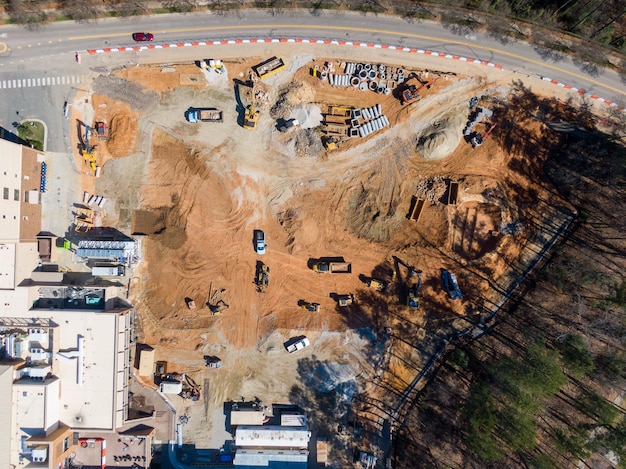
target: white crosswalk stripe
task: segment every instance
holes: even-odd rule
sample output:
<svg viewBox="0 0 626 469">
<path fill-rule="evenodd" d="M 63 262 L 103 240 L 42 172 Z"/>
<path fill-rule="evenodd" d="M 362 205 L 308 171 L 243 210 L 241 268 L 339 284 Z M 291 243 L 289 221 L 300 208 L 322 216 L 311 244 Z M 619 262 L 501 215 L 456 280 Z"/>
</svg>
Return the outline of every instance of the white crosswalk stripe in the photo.
<svg viewBox="0 0 626 469">
<path fill-rule="evenodd" d="M 48 77 L 32 78 L 14 79 L 0 80 L 0 89 L 10 89 L 32 87 L 53 86 L 62 85 L 77 84 L 81 82 L 81 76 L 62 76 Z"/>
</svg>

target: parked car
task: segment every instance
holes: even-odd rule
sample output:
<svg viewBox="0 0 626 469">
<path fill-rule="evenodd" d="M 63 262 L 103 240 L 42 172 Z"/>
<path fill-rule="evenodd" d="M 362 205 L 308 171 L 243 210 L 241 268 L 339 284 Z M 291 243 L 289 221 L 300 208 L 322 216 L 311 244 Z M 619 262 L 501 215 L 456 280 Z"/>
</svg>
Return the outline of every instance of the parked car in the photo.
<svg viewBox="0 0 626 469">
<path fill-rule="evenodd" d="M 265 242 L 265 235 L 263 231 L 261 230 L 254 230 L 254 235 L 255 249 L 257 253 L 257 254 L 261 255 L 265 254 L 266 245 Z"/>
<path fill-rule="evenodd" d="M 153 41 L 154 37 L 152 33 L 141 32 L 137 32 L 132 34 L 132 37 L 134 41 L 141 42 Z"/>
</svg>

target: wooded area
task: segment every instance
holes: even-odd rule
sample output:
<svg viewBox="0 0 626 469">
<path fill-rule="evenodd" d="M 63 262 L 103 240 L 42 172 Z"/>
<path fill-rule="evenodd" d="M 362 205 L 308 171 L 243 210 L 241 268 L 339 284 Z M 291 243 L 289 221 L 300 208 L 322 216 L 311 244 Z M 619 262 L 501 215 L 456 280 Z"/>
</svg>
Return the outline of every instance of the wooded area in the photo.
<svg viewBox="0 0 626 469">
<path fill-rule="evenodd" d="M 397 467 L 410 468 L 415 460 L 423 461 L 426 467 L 527 467 L 535 468 L 626 467 L 626 425 L 622 395 L 626 378 L 626 299 L 624 218 L 626 214 L 626 152 L 619 134 L 625 127 L 617 115 L 613 124 L 614 133 L 605 133 L 597 129 L 592 116 L 585 111 L 554 104 L 519 86 L 512 112 L 520 116 L 524 109 L 542 111 L 546 121 L 559 120 L 577 123 L 577 131 L 559 133 L 557 142 L 536 168 L 520 167 L 519 171 L 535 171 L 540 166 L 545 184 L 554 184 L 578 210 L 578 219 L 546 264 L 498 315 L 497 325 L 484 337 L 461 346 L 448 354 L 447 359 L 418 401 L 401 434 L 395 439 Z"/>
</svg>

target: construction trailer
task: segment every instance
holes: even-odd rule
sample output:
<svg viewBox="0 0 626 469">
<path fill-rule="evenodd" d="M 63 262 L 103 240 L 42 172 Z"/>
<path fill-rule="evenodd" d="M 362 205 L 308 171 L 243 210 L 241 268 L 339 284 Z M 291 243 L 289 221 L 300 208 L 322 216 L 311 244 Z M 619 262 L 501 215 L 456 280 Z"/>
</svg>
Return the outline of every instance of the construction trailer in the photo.
<svg viewBox="0 0 626 469">
<path fill-rule="evenodd" d="M 252 67 L 252 70 L 256 73 L 259 78 L 263 79 L 283 69 L 285 65 L 282 59 L 275 56 L 268 59 L 263 62 Z"/>
</svg>

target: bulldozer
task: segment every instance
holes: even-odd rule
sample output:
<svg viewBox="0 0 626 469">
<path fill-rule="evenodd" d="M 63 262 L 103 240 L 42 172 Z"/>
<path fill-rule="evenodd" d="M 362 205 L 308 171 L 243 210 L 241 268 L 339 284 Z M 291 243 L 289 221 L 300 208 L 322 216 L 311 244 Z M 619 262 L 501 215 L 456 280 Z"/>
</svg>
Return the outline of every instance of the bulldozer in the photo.
<svg viewBox="0 0 626 469">
<path fill-rule="evenodd" d="M 319 303 L 311 303 L 304 300 L 299 300 L 297 305 L 301 308 L 306 310 L 310 312 L 318 312 L 322 309 Z"/>
<path fill-rule="evenodd" d="M 328 151 L 332 151 L 338 149 L 339 142 L 338 142 L 337 138 L 336 138 L 332 136 L 328 137 L 325 137 L 322 141 L 324 148 Z"/>
</svg>

